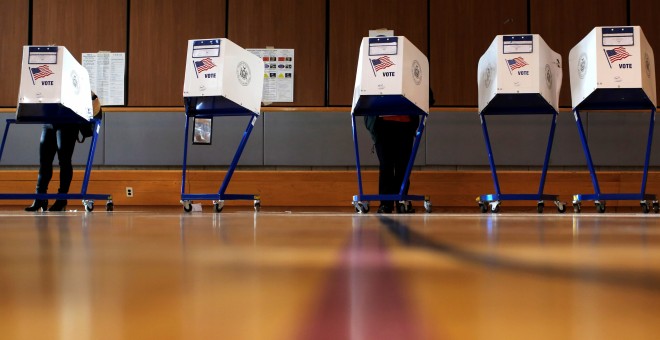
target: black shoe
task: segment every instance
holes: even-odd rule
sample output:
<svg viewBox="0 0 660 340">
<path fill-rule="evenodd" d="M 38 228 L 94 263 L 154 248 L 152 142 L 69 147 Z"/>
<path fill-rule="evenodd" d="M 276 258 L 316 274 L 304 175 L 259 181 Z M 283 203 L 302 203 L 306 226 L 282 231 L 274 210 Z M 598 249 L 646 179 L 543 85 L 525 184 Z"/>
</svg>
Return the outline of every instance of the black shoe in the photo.
<svg viewBox="0 0 660 340">
<path fill-rule="evenodd" d="M 381 204 L 378 209 L 377 212 L 378 213 L 392 213 L 393 209 L 393 207 L 392 206 L 384 205 Z"/>
<path fill-rule="evenodd" d="M 48 211 L 54 212 L 55 211 L 64 211 L 66 208 L 67 204 L 67 200 L 59 200 L 59 199 L 55 201 L 55 202 L 49 209 L 48 207 Z"/>
<path fill-rule="evenodd" d="M 39 199 L 35 200 L 31 206 L 25 208 L 25 211 L 32 212 L 38 211 L 41 209 L 42 211 L 46 211 L 48 203 L 48 200 L 37 200 Z"/>
</svg>

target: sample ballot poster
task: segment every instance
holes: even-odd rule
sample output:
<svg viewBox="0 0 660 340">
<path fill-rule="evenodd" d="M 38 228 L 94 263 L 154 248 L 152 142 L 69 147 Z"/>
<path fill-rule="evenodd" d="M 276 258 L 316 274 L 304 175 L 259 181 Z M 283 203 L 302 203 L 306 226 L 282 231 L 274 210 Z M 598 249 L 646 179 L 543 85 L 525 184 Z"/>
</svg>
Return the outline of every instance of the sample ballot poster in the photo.
<svg viewBox="0 0 660 340">
<path fill-rule="evenodd" d="M 293 102 L 294 98 L 294 49 L 246 49 L 259 57 L 264 61 L 265 68 L 264 73 L 263 97 L 262 101 L 266 103 L 273 102 Z"/>
<path fill-rule="evenodd" d="M 102 106 L 115 105 L 124 105 L 125 59 L 125 53 L 101 52 L 97 53 L 82 53 L 82 64 L 87 70 L 89 74 L 91 89 L 99 96 Z"/>
</svg>

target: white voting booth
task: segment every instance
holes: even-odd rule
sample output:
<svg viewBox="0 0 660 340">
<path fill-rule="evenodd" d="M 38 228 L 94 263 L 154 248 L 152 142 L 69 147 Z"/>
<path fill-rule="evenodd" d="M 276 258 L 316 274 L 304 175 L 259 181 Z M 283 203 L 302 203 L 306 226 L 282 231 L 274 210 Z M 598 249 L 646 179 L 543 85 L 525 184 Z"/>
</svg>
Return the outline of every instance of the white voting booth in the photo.
<svg viewBox="0 0 660 340">
<path fill-rule="evenodd" d="M 372 115 L 413 115 L 420 116 L 420 122 L 413 146 L 413 150 L 403 182 L 408 180 L 419 145 L 429 110 L 429 66 L 427 57 L 404 36 L 388 36 L 384 37 L 363 37 L 360 47 L 359 55 L 351 114 L 358 176 L 359 195 L 353 196 L 353 204 L 357 212 L 364 213 L 369 212 L 369 200 L 389 200 L 398 201 L 407 205 L 408 201 L 423 200 L 426 212 L 431 212 L 431 203 L 428 197 L 415 195 L 403 195 L 403 184 L 398 195 L 363 195 L 355 116 Z M 404 209 L 413 209 L 410 205 Z"/>
<path fill-rule="evenodd" d="M 189 115 L 199 113 L 235 114 L 247 111 L 259 114 L 263 92 L 264 63 L 259 57 L 242 48 L 226 38 L 218 38 L 216 39 L 189 40 L 187 53 L 183 96 L 189 106 Z"/>
<path fill-rule="evenodd" d="M 87 70 L 81 65 L 76 60 L 64 46 L 24 46 L 21 73 L 16 120 L 20 122 L 34 121 L 39 122 L 81 122 L 90 121 L 93 117 L 90 82 Z"/>
<path fill-rule="evenodd" d="M 429 113 L 429 66 L 427 57 L 404 36 L 393 36 L 391 37 L 365 37 L 361 42 L 352 107 L 352 111 L 354 115 L 382 114 L 387 113 L 417 115 Z"/>
<path fill-rule="evenodd" d="M 87 71 L 70 53 L 64 46 L 24 46 L 21 70 L 21 76 L 17 108 L 16 119 L 8 119 L 0 148 L 0 159 L 1 159 L 10 126 L 15 123 L 20 124 L 44 123 L 55 124 L 61 123 L 72 124 L 94 124 L 93 132 L 84 176 L 80 193 L 62 194 L 0 194 L 0 199 L 28 199 L 33 200 L 60 199 L 64 200 L 73 199 L 81 199 L 86 211 L 91 212 L 94 207 L 94 200 L 106 200 L 106 210 L 112 211 L 114 207 L 111 196 L 107 194 L 87 194 L 87 188 L 91 173 L 97 139 L 100 128 L 100 120 L 93 117 L 93 109 L 89 76 Z"/>
<path fill-rule="evenodd" d="M 254 207 L 257 212 L 260 208 L 260 197 L 255 195 L 225 194 L 226 189 L 251 132 L 260 113 L 263 90 L 264 66 L 262 59 L 225 38 L 189 40 L 187 52 L 183 93 L 184 103 L 186 112 L 185 123 L 183 168 L 181 192 L 181 202 L 185 211 L 190 212 L 199 205 L 193 205 L 193 200 L 212 200 L 216 212 L 222 212 L 225 200 L 254 200 Z M 217 194 L 186 194 L 186 164 L 188 148 L 189 124 L 190 117 L 200 121 L 196 126 L 195 131 L 211 131 L 213 116 L 249 116 L 250 118 L 235 155 Z M 196 136 L 195 140 L 204 140 Z"/>
<path fill-rule="evenodd" d="M 596 27 L 570 51 L 569 58 L 572 106 L 575 108 L 602 109 L 633 108 L 646 109 L 656 106 L 656 88 L 654 58 L 653 51 L 639 26 L 627 26 L 623 27 Z"/>
<path fill-rule="evenodd" d="M 480 59 L 478 65 L 478 108 L 496 193 L 481 196 L 476 200 L 482 212 L 487 212 L 490 205 L 490 212 L 499 212 L 501 200 L 537 200 L 537 212 L 543 212 L 544 200 L 552 200 L 560 212 L 565 212 L 565 204 L 559 201 L 556 195 L 544 195 L 543 191 L 559 107 L 559 96 L 562 80 L 562 63 L 561 56 L 552 50 L 538 34 L 520 34 L 518 35 L 498 35 Z M 553 114 L 538 193 L 532 194 L 502 194 L 500 188 L 486 122 L 486 115 L 520 115 L 523 114 Z"/>
<path fill-rule="evenodd" d="M 498 35 L 480 59 L 478 65 L 478 87 L 479 95 L 478 104 L 479 112 L 489 113 L 512 113 L 512 111 L 521 111 L 516 113 L 530 113 L 558 111 L 559 107 L 559 93 L 562 81 L 562 72 L 561 55 L 551 50 L 539 34 L 527 35 Z"/>
<path fill-rule="evenodd" d="M 660 211 L 660 206 L 654 195 L 647 195 L 645 191 L 655 118 L 656 104 L 656 87 L 654 57 L 653 51 L 640 26 L 621 26 L 617 27 L 596 27 L 570 51 L 569 58 L 572 104 L 575 118 L 590 172 L 595 194 L 577 194 L 573 196 L 574 212 L 580 212 L 582 200 L 594 200 L 597 211 L 603 213 L 605 209 L 606 200 L 639 200 L 643 213 L 649 213 L 651 206 L 648 201 L 652 201 L 652 208 L 656 213 Z M 641 192 L 629 194 L 605 194 L 601 193 L 580 114 L 584 110 L 594 111 L 611 110 L 618 111 L 624 114 L 632 114 L 631 110 L 651 110 L 651 116 L 642 181 Z"/>
</svg>

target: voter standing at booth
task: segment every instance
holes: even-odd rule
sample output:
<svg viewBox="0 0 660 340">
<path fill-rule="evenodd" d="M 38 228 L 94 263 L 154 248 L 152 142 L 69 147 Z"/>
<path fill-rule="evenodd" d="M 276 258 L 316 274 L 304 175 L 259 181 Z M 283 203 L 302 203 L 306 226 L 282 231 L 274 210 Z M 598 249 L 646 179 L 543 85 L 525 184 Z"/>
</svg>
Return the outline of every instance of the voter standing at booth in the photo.
<svg viewBox="0 0 660 340">
<path fill-rule="evenodd" d="M 408 194 L 410 175 L 421 140 L 429 109 L 429 102 L 433 102 L 429 85 L 428 58 L 404 36 L 379 35 L 363 38 L 361 41 L 351 114 L 353 139 L 355 148 L 358 183 L 358 194 L 353 196 L 353 205 L 357 213 L 368 213 L 370 201 L 380 201 L 378 213 L 392 213 L 396 207 L 397 213 L 413 213 L 412 201 L 424 201 L 424 210 L 431 213 L 431 203 L 428 196 Z M 379 164 L 379 195 L 365 195 L 363 191 L 356 121 L 356 116 L 365 116 L 364 120 L 373 140 Z"/>
<path fill-rule="evenodd" d="M 40 141 L 39 152 L 39 168 L 36 189 L 36 194 L 46 194 L 53 172 L 53 163 L 56 153 L 58 157 L 60 172 L 60 181 L 58 190 L 58 194 L 68 194 L 73 175 L 72 157 L 77 140 L 80 132 L 86 128 L 83 124 L 91 124 L 89 123 L 53 123 L 43 125 Z M 67 205 L 67 200 L 63 199 L 57 199 L 53 205 L 48 208 L 48 200 L 42 199 L 35 199 L 31 206 L 25 208 L 26 211 L 39 211 L 40 209 L 44 211 L 63 211 Z M 97 96 L 92 91 L 91 96 L 93 106 L 94 116 L 100 115 L 101 111 L 101 105 Z"/>
<path fill-rule="evenodd" d="M 381 116 L 364 116 L 365 124 L 371 135 L 379 162 L 379 195 L 398 194 L 412 153 L 415 136 L 419 123 L 419 115 L 383 115 Z M 386 200 L 380 202 L 377 213 L 390 213 L 395 209 L 394 201 Z M 397 211 L 411 213 L 416 212 L 410 203 L 404 207 L 398 207 Z M 429 105 L 433 105 L 434 101 L 433 94 L 429 87 Z M 410 183 L 409 178 L 406 182 L 403 194 L 408 194 Z"/>
</svg>

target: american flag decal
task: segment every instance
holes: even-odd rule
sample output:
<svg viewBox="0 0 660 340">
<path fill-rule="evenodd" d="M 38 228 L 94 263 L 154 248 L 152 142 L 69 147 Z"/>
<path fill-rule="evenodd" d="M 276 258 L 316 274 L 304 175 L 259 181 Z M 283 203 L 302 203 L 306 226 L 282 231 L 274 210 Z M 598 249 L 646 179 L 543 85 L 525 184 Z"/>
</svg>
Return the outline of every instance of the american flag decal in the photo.
<svg viewBox="0 0 660 340">
<path fill-rule="evenodd" d="M 194 63 L 198 73 L 208 70 L 216 66 L 212 61 L 210 58 L 205 58 L 200 61 L 195 61 Z"/>
<path fill-rule="evenodd" d="M 515 70 L 515 69 L 523 67 L 527 65 L 528 65 L 521 56 L 516 58 L 512 59 L 506 59 L 507 64 L 510 70 L 511 71 Z"/>
<path fill-rule="evenodd" d="M 30 68 L 30 71 L 34 80 L 36 80 L 53 74 L 48 65 L 44 65 L 34 68 Z"/>
<path fill-rule="evenodd" d="M 609 51 L 606 48 L 605 52 L 610 62 L 610 63 L 627 58 L 627 57 L 632 56 L 626 51 L 625 47 L 617 47 Z"/>
<path fill-rule="evenodd" d="M 371 64 L 374 71 L 375 72 L 389 67 L 395 65 L 390 59 L 389 56 L 383 56 L 376 59 L 370 59 Z"/>
</svg>

